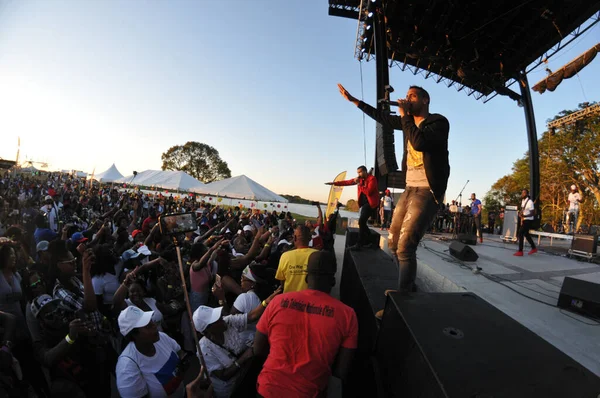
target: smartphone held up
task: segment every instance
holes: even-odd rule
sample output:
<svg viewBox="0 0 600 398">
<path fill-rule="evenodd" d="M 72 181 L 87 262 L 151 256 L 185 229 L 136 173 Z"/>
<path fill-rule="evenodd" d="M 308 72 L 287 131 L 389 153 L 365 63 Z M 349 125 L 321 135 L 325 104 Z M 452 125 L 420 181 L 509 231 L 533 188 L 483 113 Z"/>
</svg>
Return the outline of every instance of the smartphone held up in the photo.
<svg viewBox="0 0 600 398">
<path fill-rule="evenodd" d="M 196 217 L 194 213 L 177 213 L 173 214 L 160 215 L 159 219 L 159 223 L 160 229 L 161 234 L 171 236 L 194 231 L 198 228 Z"/>
</svg>

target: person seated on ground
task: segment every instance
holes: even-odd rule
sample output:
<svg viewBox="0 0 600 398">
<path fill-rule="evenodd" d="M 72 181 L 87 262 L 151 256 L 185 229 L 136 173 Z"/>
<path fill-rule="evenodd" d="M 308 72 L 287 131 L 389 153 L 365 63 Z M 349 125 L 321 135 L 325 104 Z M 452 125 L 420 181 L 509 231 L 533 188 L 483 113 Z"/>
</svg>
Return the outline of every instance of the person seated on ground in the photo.
<svg viewBox="0 0 600 398">
<path fill-rule="evenodd" d="M 157 397 L 184 397 L 185 391 L 183 380 L 183 376 L 185 369 L 181 366 L 183 353 L 176 341 L 158 330 L 156 324 L 152 321 L 154 312 L 150 311 L 145 312 L 136 307 L 128 307 L 119 314 L 118 321 L 120 331 L 128 343 L 119 357 L 116 368 L 117 382 L 117 388 L 122 398 Z"/>
<path fill-rule="evenodd" d="M 240 314 L 223 316 L 221 307 L 215 308 L 201 306 L 193 313 L 193 320 L 196 330 L 204 335 L 200 341 L 200 347 L 214 391 L 214 398 L 229 398 L 243 376 L 253 356 L 252 341 L 252 336 L 242 333 L 247 329 L 247 325 L 257 321 L 275 296 L 282 292 L 280 288 L 258 306 L 247 314 Z"/>
<path fill-rule="evenodd" d="M 306 268 L 309 256 L 317 250 L 308 247 L 311 238 L 309 229 L 305 226 L 301 225 L 294 230 L 294 249 L 288 251 L 281 255 L 279 264 L 276 275 L 276 279 L 280 280 L 284 289 L 284 293 L 303 290 L 307 288 L 306 277 Z"/>
<path fill-rule="evenodd" d="M 336 265 L 334 254 L 328 251 L 314 252 L 309 257 L 306 277 L 309 289 L 296 292 L 286 293 L 274 298 L 259 321 L 254 341 L 254 352 L 256 356 L 267 357 L 258 379 L 257 385 L 259 395 L 266 398 L 277 397 L 314 397 L 321 396 L 327 387 L 331 374 L 344 380 L 348 372 L 357 347 L 358 327 L 357 318 L 353 309 L 330 296 L 331 289 L 335 284 Z M 289 331 L 294 331 L 292 339 Z"/>
</svg>

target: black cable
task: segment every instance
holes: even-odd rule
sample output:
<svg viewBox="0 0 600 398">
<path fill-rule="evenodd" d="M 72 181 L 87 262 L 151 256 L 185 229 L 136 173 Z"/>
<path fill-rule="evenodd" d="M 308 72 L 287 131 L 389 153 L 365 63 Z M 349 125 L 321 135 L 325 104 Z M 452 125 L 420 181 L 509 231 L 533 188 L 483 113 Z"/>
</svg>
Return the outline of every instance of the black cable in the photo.
<svg viewBox="0 0 600 398">
<path fill-rule="evenodd" d="M 507 287 L 516 292 L 524 296 L 535 300 L 539 302 L 544 302 L 529 296 L 524 295 L 523 293 L 519 292 L 515 289 L 513 289 L 508 286 L 503 284 L 502 282 L 506 282 L 511 283 L 522 288 L 547 297 L 558 301 L 558 298 L 546 294 L 538 291 L 534 289 L 519 285 L 519 284 L 514 281 L 509 280 L 499 277 L 495 275 L 487 274 L 482 272 L 481 274 L 487 279 L 495 282 Z M 554 307 L 556 306 L 545 302 L 544 303 Z"/>
<path fill-rule="evenodd" d="M 533 297 L 527 295 L 495 279 L 499 279 L 506 282 L 512 283 L 520 287 L 551 298 L 556 299 L 556 298 L 550 296 L 530 288 L 520 285 L 515 282 L 499 277 L 482 272 L 478 273 L 487 279 L 500 285 L 524 297 L 550 307 L 556 308 L 556 305 L 551 304 Z M 472 269 L 459 260 L 454 258 L 454 257 L 450 260 L 442 256 L 451 256 L 447 254 L 428 247 L 427 247 L 422 240 L 421 244 L 425 249 L 437 255 L 445 261 L 457 264 L 462 268 L 472 270 Z M 566 313 L 563 309 L 559 309 L 560 313 L 576 321 L 589 326 L 600 326 L 600 322 L 592 323 L 586 322 Z M 545 289 L 544 288 L 538 285 L 540 288 Z"/>
<path fill-rule="evenodd" d="M 483 272 L 478 273 L 483 276 L 487 279 L 513 291 L 514 292 L 524 297 L 545 305 L 555 308 L 557 307 L 554 305 L 538 299 L 527 295 L 513 288 L 494 279 L 494 277 L 490 275 Z M 471 270 L 473 269 L 467 266 L 463 262 L 459 260 L 453 259 L 453 261 L 447 261 L 450 262 L 456 263 L 463 268 L 467 268 Z M 429 251 L 436 253 L 436 252 L 445 255 L 450 256 L 446 254 L 439 252 L 435 249 L 429 248 L 422 242 L 423 247 L 424 247 Z M 543 293 L 537 292 L 538 293 L 543 295 Z M 511 280 L 507 282 L 512 282 Z M 526 288 L 521 286 L 519 287 Z"/>
</svg>

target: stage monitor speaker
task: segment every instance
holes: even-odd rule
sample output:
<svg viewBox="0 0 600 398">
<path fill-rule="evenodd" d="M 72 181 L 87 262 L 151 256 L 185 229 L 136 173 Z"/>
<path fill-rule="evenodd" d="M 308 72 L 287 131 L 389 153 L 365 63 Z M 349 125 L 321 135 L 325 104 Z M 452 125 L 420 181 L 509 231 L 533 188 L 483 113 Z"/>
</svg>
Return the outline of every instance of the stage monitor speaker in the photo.
<svg viewBox="0 0 600 398">
<path fill-rule="evenodd" d="M 595 255 L 597 250 L 597 235 L 588 235 L 574 234 L 572 242 L 571 250 L 574 250 L 590 254 Z"/>
<path fill-rule="evenodd" d="M 468 245 L 477 245 L 477 236 L 474 234 L 458 234 L 458 241 Z"/>
<path fill-rule="evenodd" d="M 387 176 L 387 184 L 386 184 L 388 188 L 405 189 L 406 187 L 406 172 L 402 171 L 392 171 L 394 172 L 390 172 Z M 394 202 L 397 203 L 397 201 Z"/>
<path fill-rule="evenodd" d="M 569 277 L 565 277 L 560 292 L 558 302 L 558 307 L 565 309 L 593 318 L 600 319 L 600 284 L 595 283 L 579 279 Z"/>
<path fill-rule="evenodd" d="M 359 228 L 348 227 L 346 231 L 346 248 L 353 246 L 358 243 L 359 239 Z M 370 234 L 369 241 L 373 246 L 379 248 L 380 244 L 381 235 L 374 231 L 369 229 Z"/>
<path fill-rule="evenodd" d="M 377 164 L 380 176 L 384 176 L 390 173 L 398 170 L 398 164 L 396 159 L 394 137 L 394 133 L 393 129 L 385 128 L 380 123 L 376 123 L 376 152 Z"/>
<path fill-rule="evenodd" d="M 477 261 L 478 255 L 471 247 L 461 242 L 453 241 L 450 245 L 449 251 L 452 256 L 464 261 L 470 262 L 471 261 Z"/>
<path fill-rule="evenodd" d="M 600 390 L 600 378 L 545 340 L 484 300 L 471 293 L 420 293 L 408 295 L 400 293 L 391 293 L 387 300 L 375 350 L 384 391 L 380 396 L 393 397 L 460 398 L 470 397 L 519 398 L 543 397 L 548 398 L 581 397 L 597 397 Z"/>
</svg>

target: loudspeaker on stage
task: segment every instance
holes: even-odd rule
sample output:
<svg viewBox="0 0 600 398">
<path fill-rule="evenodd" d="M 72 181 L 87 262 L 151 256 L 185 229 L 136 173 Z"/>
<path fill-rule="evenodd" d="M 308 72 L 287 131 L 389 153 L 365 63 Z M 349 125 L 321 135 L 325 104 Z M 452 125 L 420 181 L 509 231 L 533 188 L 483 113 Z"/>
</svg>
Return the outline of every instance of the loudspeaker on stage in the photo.
<svg viewBox="0 0 600 398">
<path fill-rule="evenodd" d="M 450 244 L 449 252 L 452 256 L 466 262 L 477 261 L 478 255 L 471 247 L 460 242 L 455 241 Z"/>
</svg>

